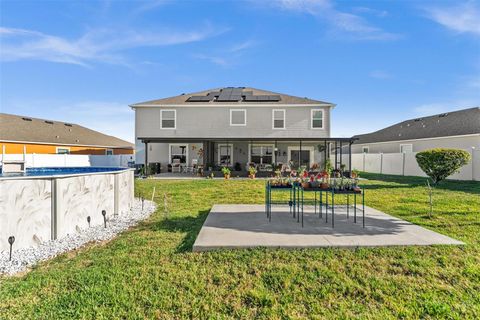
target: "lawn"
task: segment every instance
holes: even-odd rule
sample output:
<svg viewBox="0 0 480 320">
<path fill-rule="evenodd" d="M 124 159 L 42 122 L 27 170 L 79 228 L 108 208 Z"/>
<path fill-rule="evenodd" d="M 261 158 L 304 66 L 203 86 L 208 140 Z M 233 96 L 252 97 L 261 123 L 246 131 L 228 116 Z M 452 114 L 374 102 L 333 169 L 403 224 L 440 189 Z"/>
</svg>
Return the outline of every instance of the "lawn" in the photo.
<svg viewBox="0 0 480 320">
<path fill-rule="evenodd" d="M 66 254 L 41 264 L 24 276 L 0 279 L 0 319 L 123 318 L 133 319 L 154 318 L 162 319 L 177 318 L 372 318 L 379 319 L 402 318 L 419 318 L 480 319 L 480 183 L 451 181 L 442 183 L 435 192 L 435 211 L 432 219 L 427 215 L 428 205 L 424 179 L 364 174 L 369 180 L 363 183 L 367 189 L 365 204 L 465 242 L 465 246 L 401 247 L 383 248 L 279 250 L 260 249 L 191 253 L 191 247 L 212 205 L 216 203 L 264 203 L 264 181 L 234 180 L 159 181 L 151 180 L 136 181 L 136 192 L 150 195 L 154 185 L 159 209 L 151 218 L 108 243 L 90 245 L 74 253 Z M 168 214 L 163 211 L 164 193 L 168 199 Z"/>
</svg>

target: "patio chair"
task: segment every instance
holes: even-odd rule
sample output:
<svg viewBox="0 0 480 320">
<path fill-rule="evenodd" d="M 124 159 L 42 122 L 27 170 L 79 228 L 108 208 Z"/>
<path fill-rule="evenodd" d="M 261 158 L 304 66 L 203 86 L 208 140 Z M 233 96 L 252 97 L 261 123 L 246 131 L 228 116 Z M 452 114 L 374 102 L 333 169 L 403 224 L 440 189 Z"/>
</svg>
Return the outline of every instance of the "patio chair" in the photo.
<svg viewBox="0 0 480 320">
<path fill-rule="evenodd" d="M 176 172 L 180 173 L 182 169 L 182 165 L 181 164 L 180 159 L 173 159 L 172 164 L 172 173 Z"/>
<path fill-rule="evenodd" d="M 191 166 L 186 167 L 186 172 L 196 173 L 197 172 L 198 164 L 198 159 L 192 159 Z"/>
</svg>

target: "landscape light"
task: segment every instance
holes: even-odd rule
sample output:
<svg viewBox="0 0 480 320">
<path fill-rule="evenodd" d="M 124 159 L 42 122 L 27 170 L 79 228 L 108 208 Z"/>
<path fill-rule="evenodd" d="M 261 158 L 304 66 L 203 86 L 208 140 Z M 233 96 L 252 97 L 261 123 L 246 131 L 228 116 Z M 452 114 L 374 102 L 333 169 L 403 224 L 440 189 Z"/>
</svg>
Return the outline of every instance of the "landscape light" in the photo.
<svg viewBox="0 0 480 320">
<path fill-rule="evenodd" d="M 90 228 L 91 217 L 89 216 L 87 216 L 87 221 Z"/>
<path fill-rule="evenodd" d="M 104 219 L 104 228 L 107 228 L 106 217 L 106 211 L 104 210 L 102 210 L 102 214 Z"/>
<path fill-rule="evenodd" d="M 12 257 L 12 248 L 14 241 L 15 243 L 15 238 L 14 236 L 10 236 L 8 239 L 8 243 L 10 244 L 10 250 L 9 261 L 11 261 Z"/>
</svg>

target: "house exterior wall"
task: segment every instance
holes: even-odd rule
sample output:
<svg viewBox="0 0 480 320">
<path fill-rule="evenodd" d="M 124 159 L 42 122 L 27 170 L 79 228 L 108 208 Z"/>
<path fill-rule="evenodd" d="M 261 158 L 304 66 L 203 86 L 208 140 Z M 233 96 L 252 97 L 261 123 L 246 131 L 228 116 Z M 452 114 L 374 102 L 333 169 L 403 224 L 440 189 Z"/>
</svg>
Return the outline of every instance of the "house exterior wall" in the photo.
<svg viewBox="0 0 480 320">
<path fill-rule="evenodd" d="M 145 146 L 138 138 L 203 138 L 207 139 L 222 138 L 305 138 L 321 138 L 330 137 L 330 119 L 331 107 L 322 105 L 299 106 L 266 105 L 257 107 L 240 105 L 236 106 L 187 106 L 173 107 L 169 106 L 157 107 L 135 107 L 136 163 L 144 163 Z M 168 162 L 168 144 L 151 143 L 153 149 L 149 151 L 149 162 Z M 176 110 L 176 129 L 161 129 L 160 122 L 160 113 L 161 109 Z M 247 113 L 246 126 L 230 126 L 230 109 L 245 109 Z M 322 109 L 324 114 L 323 129 L 311 129 L 311 109 Z M 273 109 L 285 109 L 285 129 L 273 129 Z M 238 154 L 238 160 L 248 161 L 248 155 Z M 236 142 L 241 149 L 242 142 Z M 193 158 L 189 157 L 189 163 Z M 246 140 L 243 144 L 247 144 Z"/>
<path fill-rule="evenodd" d="M 105 155 L 107 149 L 112 149 L 114 155 L 131 154 L 135 153 L 133 149 L 115 148 L 114 147 L 108 148 L 101 147 L 81 146 L 66 145 L 46 144 L 42 144 L 6 142 L 0 142 L 0 148 L 5 148 L 5 154 L 24 154 L 24 146 L 25 146 L 27 154 L 57 154 L 57 148 L 70 148 L 70 154 L 95 155 Z M 1 154 L 2 149 L 0 149 Z"/>
<path fill-rule="evenodd" d="M 468 149 L 474 147 L 479 150 L 480 146 L 480 134 L 475 135 L 435 138 L 412 140 L 406 140 L 391 142 L 365 143 L 367 144 L 356 143 L 352 145 L 352 153 L 362 153 L 362 147 L 369 147 L 368 153 L 400 153 L 400 144 L 412 144 L 412 152 L 419 152 L 427 149 L 436 148 L 445 148 Z"/>
</svg>

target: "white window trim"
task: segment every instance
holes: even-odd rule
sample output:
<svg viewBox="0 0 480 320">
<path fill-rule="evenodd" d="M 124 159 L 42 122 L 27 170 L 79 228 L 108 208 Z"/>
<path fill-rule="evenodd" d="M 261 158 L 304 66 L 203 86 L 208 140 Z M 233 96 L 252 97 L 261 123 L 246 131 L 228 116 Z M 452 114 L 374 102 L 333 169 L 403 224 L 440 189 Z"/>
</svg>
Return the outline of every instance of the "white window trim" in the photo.
<svg viewBox="0 0 480 320">
<path fill-rule="evenodd" d="M 247 124 L 247 110 L 245 109 L 230 109 L 230 126 L 246 126 Z M 232 113 L 235 111 L 243 111 L 245 116 L 244 117 L 245 123 L 243 124 L 232 124 Z"/>
<path fill-rule="evenodd" d="M 64 149 L 68 150 L 68 154 L 70 154 L 71 150 L 70 147 L 56 147 L 56 154 L 60 154 L 58 152 L 59 149 Z M 64 154 L 63 152 L 62 154 Z"/>
<path fill-rule="evenodd" d="M 177 118 L 176 114 L 176 110 L 174 109 L 161 109 L 160 112 L 160 129 L 169 130 L 175 130 L 176 128 Z M 174 113 L 174 127 L 172 128 L 165 128 L 164 129 L 162 120 L 163 116 L 162 117 L 163 112 L 170 112 L 168 111 L 173 111 Z"/>
<path fill-rule="evenodd" d="M 220 155 L 221 157 L 220 151 L 220 147 L 224 147 L 228 146 L 230 149 L 230 166 L 233 166 L 234 163 L 233 158 L 233 144 L 218 144 L 217 149 L 217 163 L 220 164 Z"/>
<path fill-rule="evenodd" d="M 310 151 L 310 166 L 311 168 L 314 163 L 314 146 L 302 146 L 301 150 L 303 151 L 306 150 Z M 291 160 L 291 151 L 300 151 L 300 146 L 288 146 L 287 149 L 287 162 L 289 163 Z"/>
<path fill-rule="evenodd" d="M 272 129 L 275 130 L 281 130 L 286 129 L 286 109 L 272 109 Z M 283 127 L 281 128 L 276 128 L 275 125 L 275 118 L 274 116 L 276 111 L 279 111 L 283 112 Z"/>
<path fill-rule="evenodd" d="M 409 152 L 413 152 L 413 144 L 400 144 L 399 149 L 400 147 L 400 153 L 405 153 L 407 152 L 402 152 L 402 146 L 409 146 L 411 147 L 411 151 Z"/>
<path fill-rule="evenodd" d="M 272 148 L 273 153 L 272 154 L 272 162 L 275 163 L 276 163 L 275 146 L 275 144 L 258 144 L 252 143 L 254 144 L 248 144 L 248 163 L 250 163 L 252 162 L 251 157 L 251 149 L 252 147 L 256 147 L 271 146 Z"/>
<path fill-rule="evenodd" d="M 311 108 L 311 113 L 310 122 L 311 126 L 309 127 L 313 130 L 322 130 L 324 129 L 325 119 L 325 110 L 323 109 L 317 108 L 313 108 L 312 110 Z M 313 113 L 316 111 L 321 111 L 322 113 L 322 127 L 313 127 Z"/>
<path fill-rule="evenodd" d="M 113 156 L 114 154 L 114 150 L 112 149 L 107 148 L 106 150 L 105 148 L 105 155 L 108 155 L 108 151 L 111 151 Z"/>
<path fill-rule="evenodd" d="M 369 153 L 369 146 L 362 146 L 362 150 L 361 148 L 362 152 L 362 153 Z M 364 151 L 365 148 L 367 151 L 367 152 Z"/>
<path fill-rule="evenodd" d="M 168 163 L 171 164 L 171 147 L 174 146 L 186 146 L 186 161 L 185 165 L 188 165 L 189 157 L 189 144 L 179 143 L 170 143 L 172 144 L 168 144 L 169 154 Z"/>
</svg>

